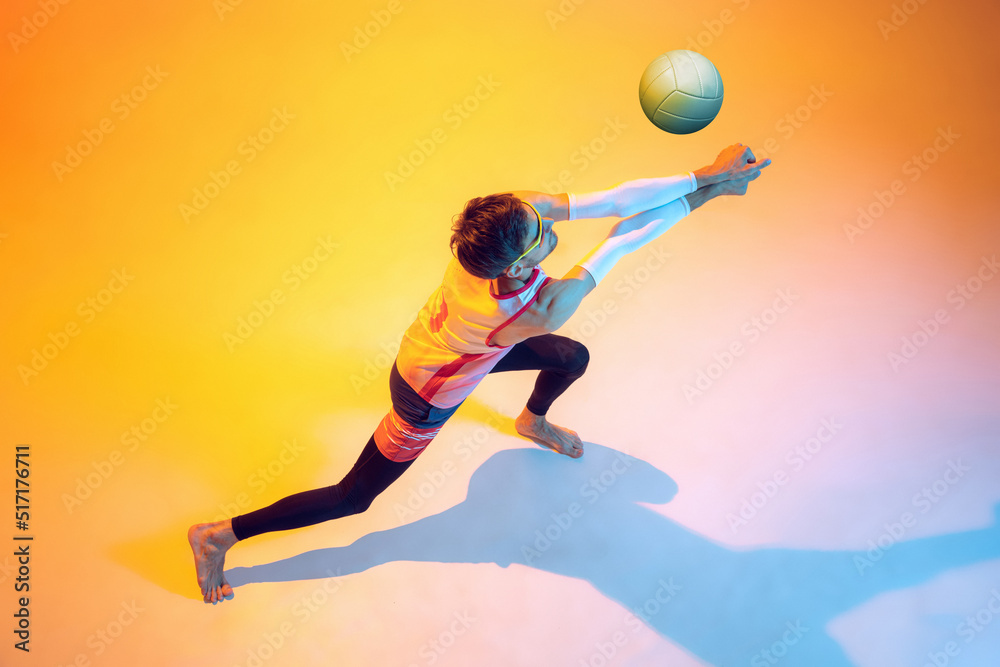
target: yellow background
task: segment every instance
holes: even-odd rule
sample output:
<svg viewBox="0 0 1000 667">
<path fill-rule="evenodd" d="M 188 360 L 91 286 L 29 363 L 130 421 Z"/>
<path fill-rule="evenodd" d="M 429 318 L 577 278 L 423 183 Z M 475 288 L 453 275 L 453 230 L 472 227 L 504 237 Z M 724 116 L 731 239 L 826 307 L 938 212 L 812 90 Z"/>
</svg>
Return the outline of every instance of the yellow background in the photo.
<svg viewBox="0 0 1000 667">
<path fill-rule="evenodd" d="M 996 497 L 1000 282 L 987 280 L 961 310 L 947 296 L 1000 250 L 997 222 L 997 5 L 985 2 L 925 2 L 887 33 L 895 5 L 888 2 L 538 2 L 261 3 L 30 2 L 4 3 L 0 175 L 0 416 L 8 518 L 13 513 L 13 447 L 31 444 L 32 653 L 11 649 L 13 556 L 0 574 L 4 664 L 71 664 L 81 653 L 96 664 L 247 664 L 247 653 L 318 580 L 239 587 L 235 599 L 215 608 L 200 601 L 185 535 L 188 525 L 268 504 L 290 493 L 337 483 L 389 406 L 388 367 L 400 336 L 444 274 L 452 218 L 471 197 L 516 189 L 587 192 L 636 178 L 678 174 L 710 163 L 724 146 L 741 141 L 774 161 L 746 195 L 709 202 L 656 242 L 672 259 L 629 295 L 614 286 L 646 261 L 640 252 L 623 260 L 560 332 L 586 342 L 592 366 L 549 415 L 583 437 L 646 460 L 680 482 L 678 497 L 657 511 L 720 543 L 859 549 L 959 452 L 978 470 L 919 530 L 930 534 L 988 526 Z M 531 570 L 398 562 L 344 578 L 344 588 L 267 664 L 425 664 L 417 651 L 466 602 L 485 619 L 440 664 L 516 664 L 510 638 L 533 648 L 520 664 L 578 664 L 592 649 L 579 647 L 618 621 L 617 606 L 585 585 Z M 696 135 L 672 136 L 652 127 L 638 107 L 637 84 L 645 64 L 665 51 L 696 45 L 719 68 L 727 95 L 717 120 Z M 514 434 L 512 422 L 531 390 L 532 373 L 487 379 L 407 476 L 438 469 L 452 442 L 503 414 L 486 447 L 418 512 L 429 516 L 461 501 L 474 469 L 497 450 L 533 446 Z M 847 423 L 835 463 L 815 465 L 749 529 L 734 536 L 724 518 L 779 464 L 785 451 L 832 413 Z M 400 525 L 392 506 L 411 491 L 404 479 L 364 515 L 238 545 L 226 563 L 249 566 Z M 688 401 L 683 391 L 784 288 L 800 299 L 700 398 Z M 560 246 L 542 268 L 558 278 L 605 235 L 609 222 L 558 222 Z M 616 664 L 708 664 L 666 637 L 651 636 Z M 942 308 L 949 319 L 913 359 L 893 367 L 889 356 Z M 98 655 L 91 638 L 134 599 L 146 610 Z M 244 342 L 227 346 L 226 337 L 277 289 L 283 299 Z M 196 216 L 181 212 L 232 160 L 240 168 Z M 312 256 L 322 238 L 337 246 L 294 290 L 286 274 Z M 291 117 L 251 161 L 240 145 L 267 128 L 278 109 Z M 859 235 L 848 230 L 895 182 L 902 193 Z M 386 180 L 435 133 L 443 139 L 400 184 Z M 289 440 L 304 448 L 261 488 L 254 472 L 277 459 Z M 130 451 L 122 435 L 145 424 L 147 439 Z M 901 639 L 897 654 L 918 660 L 938 644 L 909 649 Z M 616 309 L 597 326 L 586 326 L 607 298 Z M 932 607 L 907 618 L 917 639 Z M 87 153 L 73 169 L 60 169 L 71 149 Z M 134 276 L 117 292 L 108 291 L 116 271 Z M 177 406 L 164 420 L 154 420 L 159 399 Z M 924 153 L 934 161 L 917 173 L 909 161 Z M 48 344 L 45 367 L 25 371 Z M 996 627 L 975 646 L 997 646 Z M 88 298 L 108 301 L 89 319 Z M 959 138 L 946 145 L 934 140 L 949 129 Z"/>
</svg>

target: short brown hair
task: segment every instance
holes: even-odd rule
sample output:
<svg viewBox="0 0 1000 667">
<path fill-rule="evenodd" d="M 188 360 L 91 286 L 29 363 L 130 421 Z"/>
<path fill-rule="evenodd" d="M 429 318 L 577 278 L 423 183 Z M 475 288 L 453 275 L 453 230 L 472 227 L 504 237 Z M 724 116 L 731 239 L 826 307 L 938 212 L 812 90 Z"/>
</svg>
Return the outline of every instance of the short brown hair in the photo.
<svg viewBox="0 0 1000 667">
<path fill-rule="evenodd" d="M 475 276 L 486 279 L 493 279 L 502 275 L 504 269 L 522 254 L 526 236 L 529 232 L 529 217 L 522 205 L 523 201 L 509 192 L 474 198 L 468 201 L 452 228 L 451 247 L 453 253 L 466 271 Z"/>
</svg>

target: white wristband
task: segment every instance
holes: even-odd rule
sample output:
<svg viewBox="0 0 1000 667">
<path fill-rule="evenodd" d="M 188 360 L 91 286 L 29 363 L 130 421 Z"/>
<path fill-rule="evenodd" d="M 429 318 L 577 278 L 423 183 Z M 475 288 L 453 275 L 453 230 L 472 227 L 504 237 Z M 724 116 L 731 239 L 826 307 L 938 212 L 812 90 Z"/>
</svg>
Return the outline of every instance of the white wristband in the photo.
<svg viewBox="0 0 1000 667">
<path fill-rule="evenodd" d="M 569 193 L 568 220 L 591 218 L 616 217 L 626 217 L 664 205 L 697 189 L 697 179 L 692 171 L 675 176 L 643 179 L 624 182 L 609 190 L 580 194 Z"/>
<path fill-rule="evenodd" d="M 625 255 L 643 246 L 658 237 L 690 213 L 690 206 L 685 197 L 681 197 L 654 209 L 648 210 L 622 220 L 612 231 L 611 235 L 595 247 L 577 264 L 591 274 L 597 285 L 605 277 L 613 266 Z"/>
</svg>

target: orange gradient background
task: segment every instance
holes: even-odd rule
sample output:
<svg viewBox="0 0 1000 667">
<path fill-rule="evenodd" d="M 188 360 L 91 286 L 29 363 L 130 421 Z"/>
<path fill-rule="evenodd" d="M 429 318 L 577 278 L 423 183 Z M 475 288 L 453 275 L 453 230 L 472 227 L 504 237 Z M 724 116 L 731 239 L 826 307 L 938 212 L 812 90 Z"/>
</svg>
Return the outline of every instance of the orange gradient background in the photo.
<svg viewBox="0 0 1000 667">
<path fill-rule="evenodd" d="M 636 178 L 674 175 L 710 164 L 723 147 L 741 141 L 774 162 L 743 196 L 710 201 L 651 244 L 670 260 L 649 272 L 650 248 L 624 258 L 559 332 L 587 344 L 591 365 L 548 414 L 584 439 L 643 460 L 677 482 L 674 500 L 648 507 L 693 534 L 729 549 L 861 550 L 911 506 L 910 498 L 959 458 L 973 469 L 906 535 L 906 540 L 988 528 L 1000 493 L 1000 282 L 985 268 L 1000 249 L 997 209 L 998 8 L 994 2 L 896 3 L 752 0 L 681 3 L 544 2 L 150 3 L 12 1 L 2 8 L 2 170 L 0 206 L 0 448 L 8 463 L 0 567 L 1 664 L 247 665 L 284 621 L 295 629 L 263 664 L 426 665 L 508 665 L 597 665 L 595 647 L 620 629 L 624 608 L 585 581 L 527 567 L 389 559 L 384 565 L 339 577 L 237 586 L 235 599 L 214 607 L 202 603 L 185 534 L 189 525 L 263 507 L 282 496 L 339 482 L 389 406 L 388 371 L 398 340 L 445 272 L 451 220 L 471 197 L 512 190 L 589 192 Z M 473 473 L 499 451 L 535 448 L 512 429 L 535 380 L 532 372 L 487 378 L 412 468 L 362 515 L 246 541 L 228 554 L 227 567 L 249 567 L 333 546 L 437 514 L 463 502 Z M 987 603 L 1000 563 L 986 557 L 840 610 L 826 631 L 854 665 L 921 664 L 954 637 L 953 625 Z M 716 121 L 691 136 L 664 134 L 641 115 L 636 87 L 646 63 L 667 50 L 695 47 L 719 68 L 726 98 Z M 31 653 L 14 650 L 14 447 L 31 445 Z M 844 427 L 748 524 L 735 531 L 728 517 L 785 463 L 786 452 L 832 417 Z M 696 645 L 646 628 L 618 649 L 607 665 L 712 665 Z M 542 268 L 559 278 L 605 236 L 613 220 L 556 222 L 560 244 Z M 701 395 L 684 392 L 735 340 L 745 349 Z M 796 295 L 793 304 L 751 342 L 742 327 L 769 309 L 781 289 Z M 967 666 L 1000 652 L 1000 621 L 962 649 Z M 416 488 L 450 461 L 457 470 L 414 510 L 400 513 Z M 446 652 L 426 650 L 465 611 L 477 620 Z M 942 310 L 946 321 L 903 363 L 890 359 Z M 456 456 L 455 442 L 483 432 L 489 436 L 468 460 Z M 269 313 L 244 341 L 229 339 L 258 307 Z M 290 610 L 319 589 L 325 602 L 303 620 Z M 746 659 L 781 635 L 781 626 L 762 632 Z M 115 627 L 129 603 L 143 611 Z M 957 285 L 977 290 L 958 307 Z M 858 228 L 859 208 L 877 213 Z"/>
</svg>

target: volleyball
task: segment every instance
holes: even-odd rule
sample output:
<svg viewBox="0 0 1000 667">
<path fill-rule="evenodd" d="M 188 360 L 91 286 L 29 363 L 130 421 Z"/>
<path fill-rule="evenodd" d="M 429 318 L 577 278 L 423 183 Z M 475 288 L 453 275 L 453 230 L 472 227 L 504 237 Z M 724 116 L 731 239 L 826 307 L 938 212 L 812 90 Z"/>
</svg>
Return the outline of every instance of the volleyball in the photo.
<svg viewBox="0 0 1000 667">
<path fill-rule="evenodd" d="M 640 104 L 646 116 L 655 126 L 672 134 L 689 134 L 705 128 L 718 114 L 723 101 L 723 83 L 717 69 L 711 61 L 699 53 L 689 50 L 672 50 L 661 55 L 649 63 L 642 75 L 639 87 Z"/>
</svg>

